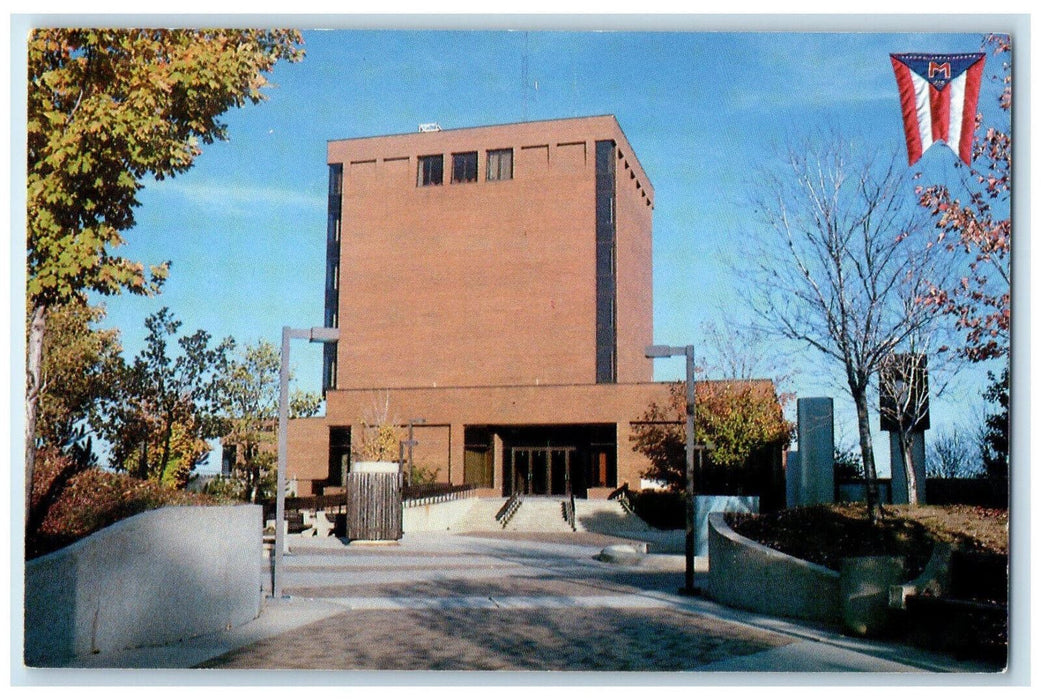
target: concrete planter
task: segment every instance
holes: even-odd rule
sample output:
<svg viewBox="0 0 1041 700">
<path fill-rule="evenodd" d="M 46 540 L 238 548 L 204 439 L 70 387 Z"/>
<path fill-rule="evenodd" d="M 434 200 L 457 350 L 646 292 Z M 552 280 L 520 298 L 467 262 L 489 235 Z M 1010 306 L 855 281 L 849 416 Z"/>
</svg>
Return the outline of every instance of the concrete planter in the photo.
<svg viewBox="0 0 1041 700">
<path fill-rule="evenodd" d="M 841 622 L 840 578 L 838 573 L 819 565 L 792 557 L 739 535 L 728 526 L 723 513 L 713 513 L 708 516 L 709 530 L 709 594 L 714 600 L 730 606 L 774 616 L 789 617 L 834 623 Z"/>
<path fill-rule="evenodd" d="M 261 598 L 262 507 L 245 505 L 216 507 L 169 507 L 139 514 L 97 532 L 61 550 L 25 563 L 25 663 L 30 666 L 51 666 L 74 657 L 166 643 L 242 625 L 259 615 Z"/>
<path fill-rule="evenodd" d="M 351 468 L 351 472 L 364 473 L 395 473 L 400 472 L 399 463 L 390 461 L 356 461 Z"/>
<path fill-rule="evenodd" d="M 353 541 L 396 541 L 402 538 L 403 512 L 401 487 L 402 477 L 395 463 L 360 463 L 379 465 L 361 470 L 355 468 L 347 475 L 347 499 L 346 538 Z"/>
<path fill-rule="evenodd" d="M 856 557 L 843 559 L 840 571 L 840 594 L 843 624 L 852 633 L 863 636 L 873 636 L 884 632 L 891 625 L 893 612 L 889 604 L 891 587 L 901 583 L 904 569 L 904 558 L 892 556 Z"/>
</svg>

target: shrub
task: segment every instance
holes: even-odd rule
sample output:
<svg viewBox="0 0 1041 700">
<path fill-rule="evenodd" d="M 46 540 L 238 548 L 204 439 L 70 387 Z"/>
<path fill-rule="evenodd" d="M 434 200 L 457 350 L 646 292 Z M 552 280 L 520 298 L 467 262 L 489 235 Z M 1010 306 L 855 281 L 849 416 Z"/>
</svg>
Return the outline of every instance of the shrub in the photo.
<svg viewBox="0 0 1041 700">
<path fill-rule="evenodd" d="M 630 502 L 637 515 L 648 524 L 655 528 L 663 530 L 682 529 L 686 527 L 686 501 L 684 492 L 674 491 L 664 491 L 645 490 L 629 493 Z"/>
<path fill-rule="evenodd" d="M 37 454 L 37 477 L 34 481 L 33 510 L 39 513 L 45 511 L 31 522 L 26 538 L 26 558 L 31 559 L 61 548 L 120 520 L 145 511 L 171 505 L 208 505 L 218 503 L 217 499 L 166 487 L 159 484 L 96 468 L 74 471 L 70 459 L 48 449 Z"/>
</svg>

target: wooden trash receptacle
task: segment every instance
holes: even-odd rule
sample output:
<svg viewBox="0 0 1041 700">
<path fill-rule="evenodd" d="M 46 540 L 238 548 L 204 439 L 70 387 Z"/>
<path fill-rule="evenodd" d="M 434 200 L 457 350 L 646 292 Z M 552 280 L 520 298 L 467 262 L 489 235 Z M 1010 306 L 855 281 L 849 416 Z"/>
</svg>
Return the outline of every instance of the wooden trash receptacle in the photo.
<svg viewBox="0 0 1041 700">
<path fill-rule="evenodd" d="M 369 467 L 361 463 L 347 475 L 347 530 L 346 535 L 348 540 L 395 541 L 402 538 L 402 477 L 396 463 L 389 463 L 394 468 L 384 467 L 382 463 L 371 463 L 378 466 Z"/>
</svg>

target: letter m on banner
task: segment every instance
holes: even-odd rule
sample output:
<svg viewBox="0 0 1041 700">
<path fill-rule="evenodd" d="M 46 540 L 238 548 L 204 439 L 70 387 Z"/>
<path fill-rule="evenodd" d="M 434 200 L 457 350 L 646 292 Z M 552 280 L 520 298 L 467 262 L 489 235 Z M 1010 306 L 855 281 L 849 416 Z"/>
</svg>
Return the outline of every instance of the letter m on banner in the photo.
<svg viewBox="0 0 1041 700">
<path fill-rule="evenodd" d="M 890 54 L 899 89 L 909 164 L 914 164 L 933 143 L 942 142 L 955 151 L 966 164 L 971 164 L 976 113 L 985 57 L 983 53 L 963 54 Z"/>
</svg>

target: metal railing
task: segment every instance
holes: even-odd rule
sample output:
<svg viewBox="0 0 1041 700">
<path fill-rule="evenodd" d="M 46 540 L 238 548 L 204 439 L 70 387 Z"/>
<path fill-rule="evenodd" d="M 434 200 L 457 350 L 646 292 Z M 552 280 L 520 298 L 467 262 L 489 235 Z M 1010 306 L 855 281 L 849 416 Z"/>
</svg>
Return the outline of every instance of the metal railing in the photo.
<svg viewBox="0 0 1041 700">
<path fill-rule="evenodd" d="M 296 511 L 319 511 L 344 513 L 347 505 L 347 493 L 301 497 L 291 497 L 285 499 L 285 512 Z M 264 522 L 275 517 L 276 502 L 273 498 L 262 503 Z"/>
<path fill-rule="evenodd" d="M 439 483 L 416 486 L 402 486 L 402 499 L 404 507 L 443 502 L 468 497 L 477 487 L 471 484 L 456 485 Z M 285 499 L 285 512 L 298 511 L 322 511 L 340 513 L 346 512 L 347 502 L 347 493 L 340 493 L 316 496 L 290 497 Z M 275 499 L 262 502 L 265 522 L 274 517 L 276 505 Z"/>
<path fill-rule="evenodd" d="M 631 499 L 631 492 L 626 482 L 608 495 L 608 500 L 617 500 L 625 511 L 632 515 L 637 515 Z"/>
<path fill-rule="evenodd" d="M 570 481 L 566 474 L 565 483 L 565 499 L 562 503 L 562 511 L 564 519 L 567 523 L 573 532 L 577 531 L 576 523 L 575 504 L 575 500 Z"/>
<path fill-rule="evenodd" d="M 500 523 L 501 527 L 505 529 L 510 520 L 522 504 L 521 493 L 515 492 L 509 498 L 495 516 L 496 521 Z"/>
<path fill-rule="evenodd" d="M 454 485 L 450 484 L 436 483 L 431 484 L 404 486 L 402 490 L 403 507 L 409 507 L 450 501 L 468 497 L 478 488 L 472 484 Z"/>
<path fill-rule="evenodd" d="M 577 531 L 575 507 L 575 500 L 573 494 L 567 496 L 565 500 L 561 503 L 563 517 L 571 529 L 573 531 Z"/>
</svg>

